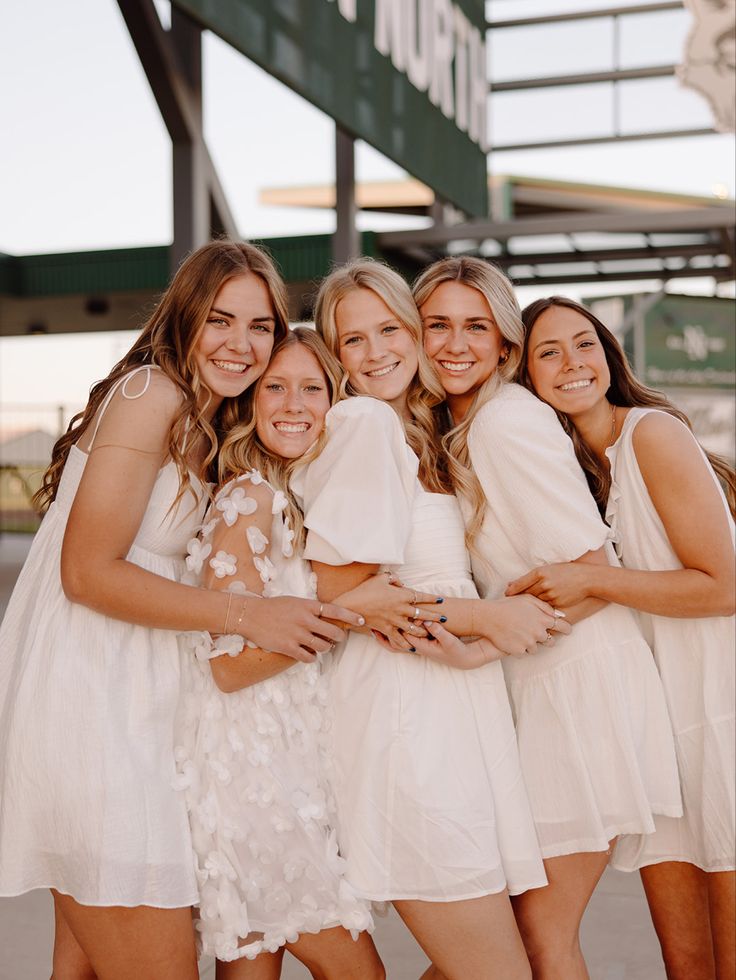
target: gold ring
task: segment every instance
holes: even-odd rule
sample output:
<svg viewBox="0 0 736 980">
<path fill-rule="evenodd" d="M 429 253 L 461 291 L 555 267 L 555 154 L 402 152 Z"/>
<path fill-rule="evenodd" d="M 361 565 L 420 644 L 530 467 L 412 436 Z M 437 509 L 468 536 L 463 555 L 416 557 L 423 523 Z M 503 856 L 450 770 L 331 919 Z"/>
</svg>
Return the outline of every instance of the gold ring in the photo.
<svg viewBox="0 0 736 980">
<path fill-rule="evenodd" d="M 318 613 L 318 617 L 319 619 L 322 615 L 323 611 L 323 604 L 320 604 L 319 610 Z"/>
<path fill-rule="evenodd" d="M 417 619 L 419 618 L 420 612 L 417 606 L 415 606 L 414 609 L 414 618 Z"/>
</svg>

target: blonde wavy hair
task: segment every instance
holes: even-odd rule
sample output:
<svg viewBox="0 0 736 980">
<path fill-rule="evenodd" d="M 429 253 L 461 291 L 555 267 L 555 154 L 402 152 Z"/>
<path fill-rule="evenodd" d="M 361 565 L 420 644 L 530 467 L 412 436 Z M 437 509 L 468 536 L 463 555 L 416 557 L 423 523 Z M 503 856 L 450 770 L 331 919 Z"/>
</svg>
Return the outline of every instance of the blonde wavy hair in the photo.
<svg viewBox="0 0 736 980">
<path fill-rule="evenodd" d="M 275 454 L 263 445 L 256 430 L 257 420 L 257 398 L 267 370 L 242 399 L 245 417 L 228 432 L 221 445 L 218 463 L 218 477 L 220 486 L 255 468 L 274 489 L 283 491 L 288 502 L 284 514 L 294 532 L 296 549 L 304 546 L 303 514 L 290 488 L 290 479 L 295 470 L 318 456 L 327 440 L 324 428 L 313 445 L 304 456 L 294 459 L 286 459 Z M 326 380 L 331 407 L 342 397 L 344 369 L 314 330 L 304 327 L 292 328 L 274 347 L 269 364 L 283 351 L 300 346 L 313 353 Z"/>
<path fill-rule="evenodd" d="M 333 354 L 338 358 L 340 347 L 335 315 L 339 303 L 354 290 L 367 289 L 375 293 L 385 304 L 398 321 L 410 334 L 416 345 L 418 356 L 418 368 L 411 382 L 407 395 L 408 418 L 403 419 L 407 442 L 419 459 L 419 478 L 423 486 L 431 492 L 450 493 L 452 488 L 441 443 L 438 410 L 444 400 L 444 392 L 437 376 L 423 349 L 420 317 L 409 286 L 398 273 L 385 264 L 369 258 L 360 258 L 334 270 L 321 284 L 315 304 L 315 327 Z M 345 375 L 343 391 L 349 395 L 360 394 Z"/>
<path fill-rule="evenodd" d="M 133 346 L 115 366 L 107 377 L 93 385 L 86 408 L 72 418 L 66 433 L 55 443 L 51 462 L 32 501 L 39 511 L 44 512 L 54 500 L 68 454 L 88 429 L 109 392 L 121 378 L 140 365 L 156 365 L 175 385 L 182 394 L 181 408 L 171 424 L 168 439 L 168 454 L 177 466 L 180 484 L 175 504 L 191 486 L 189 469 L 184 453 L 201 437 L 208 448 L 197 475 L 204 481 L 208 479 L 218 446 L 218 437 L 239 422 L 243 411 L 240 399 L 225 399 L 211 423 L 203 415 L 212 392 L 200 378 L 194 354 L 216 294 L 228 279 L 252 273 L 263 281 L 269 293 L 275 320 L 275 340 L 279 340 L 288 330 L 288 305 L 285 285 L 267 254 L 251 244 L 220 239 L 209 243 L 194 252 L 183 261 Z"/>
<path fill-rule="evenodd" d="M 414 283 L 413 292 L 415 303 L 420 308 L 429 300 L 434 290 L 443 282 L 456 281 L 479 291 L 487 301 L 493 318 L 504 340 L 505 357 L 477 391 L 465 417 L 453 427 L 449 411 L 445 405 L 444 432 L 442 443 L 447 456 L 447 464 L 454 491 L 470 505 L 472 515 L 466 525 L 466 544 L 471 550 L 482 525 L 486 504 L 485 495 L 471 465 L 467 442 L 468 432 L 477 413 L 500 389 L 503 384 L 512 380 L 520 363 L 524 332 L 520 308 L 510 281 L 502 271 L 483 259 L 466 256 L 443 258 L 424 270 Z"/>
</svg>

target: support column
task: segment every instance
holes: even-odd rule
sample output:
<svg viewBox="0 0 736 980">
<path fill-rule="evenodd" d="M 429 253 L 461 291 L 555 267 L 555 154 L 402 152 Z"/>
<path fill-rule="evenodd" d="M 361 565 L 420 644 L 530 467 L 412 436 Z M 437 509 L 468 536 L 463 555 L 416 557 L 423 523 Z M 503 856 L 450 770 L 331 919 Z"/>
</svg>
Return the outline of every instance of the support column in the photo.
<svg viewBox="0 0 736 980">
<path fill-rule="evenodd" d="M 172 141 L 173 195 L 173 241 L 170 257 L 172 273 L 188 253 L 206 243 L 210 236 L 210 197 L 202 143 L 183 134 Z M 172 4 L 170 35 L 187 92 L 190 111 L 199 131 L 203 129 L 201 28 L 178 8 Z"/>
<path fill-rule="evenodd" d="M 336 199 L 336 230 L 333 236 L 332 247 L 332 255 L 335 263 L 341 264 L 361 254 L 360 238 L 356 225 L 355 180 L 354 138 L 336 123 L 335 132 L 335 177 Z"/>
</svg>

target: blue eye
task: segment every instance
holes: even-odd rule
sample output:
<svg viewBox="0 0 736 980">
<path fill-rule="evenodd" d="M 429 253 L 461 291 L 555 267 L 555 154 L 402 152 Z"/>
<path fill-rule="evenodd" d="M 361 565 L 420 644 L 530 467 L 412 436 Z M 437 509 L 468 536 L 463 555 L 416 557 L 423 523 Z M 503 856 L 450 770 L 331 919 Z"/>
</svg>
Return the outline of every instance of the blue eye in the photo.
<svg viewBox="0 0 736 980">
<path fill-rule="evenodd" d="M 435 321 L 430 323 L 426 325 L 426 329 L 431 330 L 437 330 L 435 331 L 447 329 L 447 324 L 439 321 Z"/>
<path fill-rule="evenodd" d="M 479 323 L 474 323 L 469 325 L 469 329 L 475 331 L 486 331 L 488 328 L 486 324 L 478 322 Z"/>
</svg>

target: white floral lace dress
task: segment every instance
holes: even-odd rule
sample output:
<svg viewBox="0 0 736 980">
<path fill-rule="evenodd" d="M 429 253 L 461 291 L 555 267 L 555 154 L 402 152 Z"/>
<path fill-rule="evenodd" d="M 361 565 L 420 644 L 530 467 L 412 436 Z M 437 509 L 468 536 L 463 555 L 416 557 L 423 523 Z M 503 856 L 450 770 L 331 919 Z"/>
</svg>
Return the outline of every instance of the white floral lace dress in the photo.
<svg viewBox="0 0 736 980">
<path fill-rule="evenodd" d="M 179 785 L 185 795 L 191 825 L 199 899 L 198 932 L 202 950 L 222 960 L 253 958 L 263 951 L 275 951 L 301 934 L 341 925 L 354 933 L 373 927 L 369 911 L 343 878 L 343 859 L 339 856 L 333 824 L 334 801 L 328 779 L 326 689 L 321 663 L 297 663 L 282 673 L 233 693 L 223 693 L 215 684 L 208 660 L 221 655 L 249 655 L 241 637 L 195 633 L 182 636 L 183 686 L 176 751 Z M 228 592 L 245 595 L 249 590 L 242 578 L 248 562 L 258 570 L 264 596 L 291 595 L 313 598 L 316 594 L 314 577 L 307 563 L 293 551 L 293 533 L 283 514 L 287 499 L 253 470 L 228 483 L 217 495 L 209 521 L 188 547 L 190 572 L 199 577 L 206 561 Z"/>
</svg>

